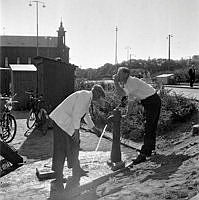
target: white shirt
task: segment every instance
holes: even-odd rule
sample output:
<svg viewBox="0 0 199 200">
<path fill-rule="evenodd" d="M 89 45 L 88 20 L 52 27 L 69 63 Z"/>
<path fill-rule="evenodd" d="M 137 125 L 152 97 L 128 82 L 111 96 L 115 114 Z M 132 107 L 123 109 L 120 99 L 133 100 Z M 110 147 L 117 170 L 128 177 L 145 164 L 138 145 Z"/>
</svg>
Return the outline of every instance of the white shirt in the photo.
<svg viewBox="0 0 199 200">
<path fill-rule="evenodd" d="M 155 94 L 156 90 L 149 84 L 140 79 L 135 77 L 129 76 L 129 77 L 124 85 L 124 89 L 127 94 L 128 95 L 130 100 L 134 99 L 132 98 L 138 98 L 136 99 L 141 100 L 145 99 L 150 96 L 154 94 Z"/>
<path fill-rule="evenodd" d="M 71 136 L 74 134 L 75 129 L 79 129 L 80 127 L 80 122 L 82 117 L 84 116 L 84 119 L 87 124 L 89 128 L 93 128 L 94 124 L 92 120 L 89 112 L 89 108 L 92 98 L 92 91 L 82 90 L 74 93 L 69 96 L 59 105 L 50 113 L 50 118 L 54 120 L 58 126 Z M 86 114 L 85 116 L 83 115 Z"/>
</svg>

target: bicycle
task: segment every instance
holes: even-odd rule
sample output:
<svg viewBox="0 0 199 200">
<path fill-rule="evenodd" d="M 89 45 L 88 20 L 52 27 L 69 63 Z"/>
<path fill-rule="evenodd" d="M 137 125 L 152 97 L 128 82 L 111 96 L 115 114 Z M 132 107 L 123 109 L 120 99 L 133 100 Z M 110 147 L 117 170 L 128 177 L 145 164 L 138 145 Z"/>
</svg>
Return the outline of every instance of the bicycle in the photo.
<svg viewBox="0 0 199 200">
<path fill-rule="evenodd" d="M 13 108 L 13 103 L 17 103 L 17 101 L 13 101 L 13 99 L 16 94 L 13 96 L 9 97 L 0 97 L 1 101 L 4 101 L 5 99 L 5 104 L 3 110 L 2 114 L 1 112 L 0 124 L 1 128 L 0 129 L 0 138 L 3 142 L 10 143 L 14 138 L 16 134 L 17 129 L 17 125 L 15 117 L 11 114 L 11 112 Z"/>
<path fill-rule="evenodd" d="M 27 91 L 25 93 L 29 95 L 30 103 L 30 110 L 27 118 L 26 123 L 28 129 L 32 129 L 34 127 L 42 131 L 44 136 L 47 132 L 47 128 L 49 128 L 45 126 L 48 118 L 48 116 L 47 112 L 44 108 L 44 102 L 43 97 L 41 94 L 38 98 L 37 95 L 34 95 L 34 92 L 30 91 L 31 92 Z"/>
</svg>

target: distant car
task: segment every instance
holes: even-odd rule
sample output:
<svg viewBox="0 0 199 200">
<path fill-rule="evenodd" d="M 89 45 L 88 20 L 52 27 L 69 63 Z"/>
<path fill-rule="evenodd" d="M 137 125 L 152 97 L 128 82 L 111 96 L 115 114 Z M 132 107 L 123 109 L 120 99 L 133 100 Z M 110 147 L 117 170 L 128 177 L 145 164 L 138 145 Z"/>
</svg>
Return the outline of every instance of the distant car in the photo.
<svg viewBox="0 0 199 200">
<path fill-rule="evenodd" d="M 197 63 L 199 63 L 199 55 L 193 55 L 192 58 L 192 62 Z"/>
</svg>

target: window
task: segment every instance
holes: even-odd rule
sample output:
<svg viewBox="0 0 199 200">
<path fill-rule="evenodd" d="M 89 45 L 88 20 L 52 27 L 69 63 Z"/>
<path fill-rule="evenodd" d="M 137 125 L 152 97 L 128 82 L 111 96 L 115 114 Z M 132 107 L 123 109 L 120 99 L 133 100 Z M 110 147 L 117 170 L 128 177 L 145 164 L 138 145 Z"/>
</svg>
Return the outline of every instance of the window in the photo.
<svg viewBox="0 0 199 200">
<path fill-rule="evenodd" d="M 28 57 L 28 64 L 31 64 L 31 57 Z"/>
<path fill-rule="evenodd" d="M 5 57 L 5 67 L 8 67 L 8 57 Z"/>
<path fill-rule="evenodd" d="M 17 57 L 17 64 L 20 64 L 20 57 Z"/>
</svg>

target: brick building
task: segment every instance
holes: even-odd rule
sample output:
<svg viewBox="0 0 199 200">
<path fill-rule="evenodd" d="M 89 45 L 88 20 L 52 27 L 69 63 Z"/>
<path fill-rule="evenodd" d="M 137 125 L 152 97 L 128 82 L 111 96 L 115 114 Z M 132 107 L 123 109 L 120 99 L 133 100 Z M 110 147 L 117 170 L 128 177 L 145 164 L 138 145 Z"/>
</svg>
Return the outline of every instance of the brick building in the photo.
<svg viewBox="0 0 199 200">
<path fill-rule="evenodd" d="M 4 35 L 0 36 L 0 67 L 8 67 L 9 64 L 30 64 L 34 63 L 33 58 L 37 56 L 37 37 L 35 36 L 13 36 Z M 48 57 L 51 58 L 55 58 L 60 57 L 63 62 L 68 63 L 69 63 L 69 49 L 70 48 L 65 45 L 65 33 L 66 31 L 64 29 L 62 21 L 58 30 L 58 35 L 57 37 L 45 36 L 39 36 L 38 39 L 38 56 Z"/>
</svg>

